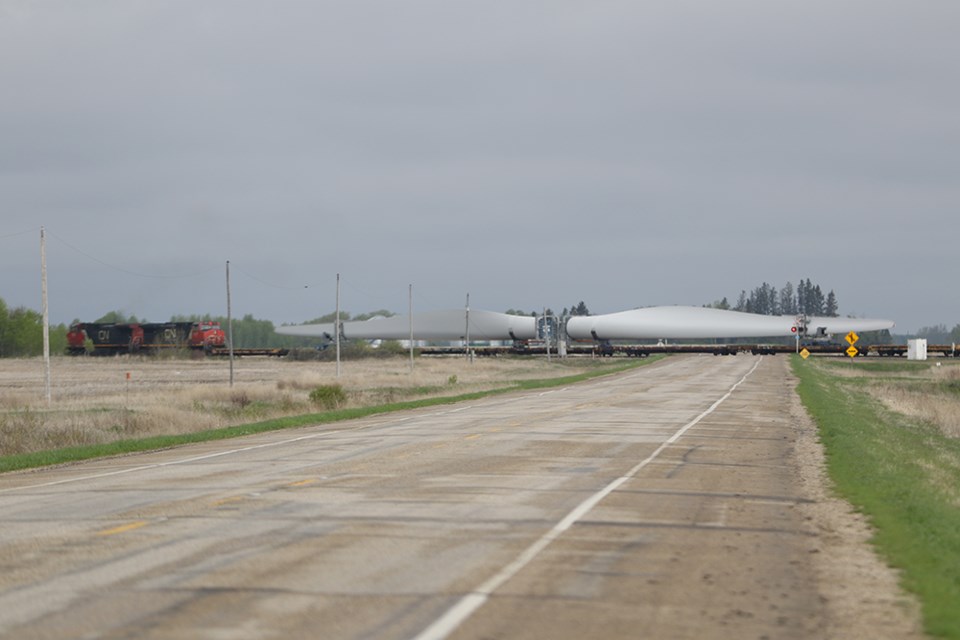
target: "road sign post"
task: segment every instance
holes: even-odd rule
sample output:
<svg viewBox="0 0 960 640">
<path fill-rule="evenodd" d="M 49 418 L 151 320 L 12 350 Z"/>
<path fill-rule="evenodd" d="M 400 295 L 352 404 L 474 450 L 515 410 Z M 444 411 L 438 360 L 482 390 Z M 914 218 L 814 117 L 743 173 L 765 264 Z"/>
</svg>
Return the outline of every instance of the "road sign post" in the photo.
<svg viewBox="0 0 960 640">
<path fill-rule="evenodd" d="M 859 350 L 856 348 L 855 343 L 860 339 L 857 333 L 851 330 L 845 337 L 850 346 L 846 349 L 845 353 L 851 358 L 855 357 L 859 354 Z"/>
</svg>

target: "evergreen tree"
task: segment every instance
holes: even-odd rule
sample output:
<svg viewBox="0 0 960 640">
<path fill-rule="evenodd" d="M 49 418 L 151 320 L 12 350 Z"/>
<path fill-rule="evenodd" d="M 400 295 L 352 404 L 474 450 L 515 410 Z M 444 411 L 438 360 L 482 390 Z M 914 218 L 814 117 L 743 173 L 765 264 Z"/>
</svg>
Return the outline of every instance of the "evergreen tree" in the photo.
<svg viewBox="0 0 960 640">
<path fill-rule="evenodd" d="M 824 313 L 825 298 L 819 285 L 815 285 L 813 289 L 811 297 L 811 315 L 815 315 L 822 316 Z"/>
<path fill-rule="evenodd" d="M 735 305 L 734 310 L 743 312 L 747 311 L 747 296 L 745 290 L 741 290 L 736 307 Z"/>
<path fill-rule="evenodd" d="M 828 293 L 824 307 L 824 315 L 831 317 L 838 317 L 838 305 L 836 296 L 834 291 L 832 290 Z"/>
<path fill-rule="evenodd" d="M 807 282 L 801 279 L 797 288 L 797 314 L 808 314 L 808 295 Z"/>
<path fill-rule="evenodd" d="M 780 314 L 787 315 L 795 315 L 797 312 L 797 308 L 794 291 L 792 283 L 788 281 L 780 291 Z"/>
<path fill-rule="evenodd" d="M 825 297 L 820 285 L 814 285 L 811 279 L 801 279 L 795 289 L 793 283 L 788 281 L 780 291 L 766 281 L 749 292 L 742 290 L 736 304 L 732 309 L 737 311 L 767 315 L 828 315 L 836 317 L 839 313 L 839 303 L 833 290 Z M 716 301 L 706 306 L 716 308 L 731 308 L 725 298 L 723 301 Z"/>
<path fill-rule="evenodd" d="M 705 307 L 726 310 L 730 310 L 731 308 L 730 304 L 726 296 L 720 300 L 717 300 L 707 305 L 704 305 Z"/>
<path fill-rule="evenodd" d="M 762 287 L 767 301 L 767 315 L 779 315 L 780 313 L 779 297 L 776 288 L 768 283 L 764 282 Z"/>
</svg>

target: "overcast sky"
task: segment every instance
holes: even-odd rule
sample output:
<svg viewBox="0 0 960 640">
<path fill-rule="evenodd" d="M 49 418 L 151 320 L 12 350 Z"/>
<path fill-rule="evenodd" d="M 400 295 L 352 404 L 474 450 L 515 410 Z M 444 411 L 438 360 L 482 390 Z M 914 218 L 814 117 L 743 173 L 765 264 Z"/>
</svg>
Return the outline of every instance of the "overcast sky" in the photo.
<svg viewBox="0 0 960 640">
<path fill-rule="evenodd" d="M 954 0 L 873 1 L 485 1 L 0 0 L 0 299 L 40 310 L 39 228 L 46 226 L 51 321 L 92 320 L 114 309 L 159 322 L 175 314 L 226 313 L 225 262 L 230 260 L 233 314 L 298 323 L 334 310 L 336 273 L 342 273 L 341 308 L 354 313 L 384 308 L 405 314 L 412 283 L 415 311 L 470 306 L 487 310 L 562 308 L 583 300 L 594 314 L 659 304 L 703 304 L 769 282 L 777 287 L 807 278 L 837 293 L 841 313 L 894 319 L 903 333 L 928 325 L 960 323 L 957 246 L 960 226 L 960 4 Z"/>
</svg>

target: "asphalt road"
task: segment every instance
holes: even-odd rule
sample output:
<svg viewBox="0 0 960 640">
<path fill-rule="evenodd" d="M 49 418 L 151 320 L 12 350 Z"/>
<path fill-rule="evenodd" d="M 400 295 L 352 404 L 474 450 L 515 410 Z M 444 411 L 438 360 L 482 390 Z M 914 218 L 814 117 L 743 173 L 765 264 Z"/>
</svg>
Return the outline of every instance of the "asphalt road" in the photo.
<svg viewBox="0 0 960 640">
<path fill-rule="evenodd" d="M 786 358 L 679 356 L 632 372 L 550 391 L 521 393 L 455 405 L 31 472 L 0 475 L 0 637 L 21 638 L 631 638 L 804 638 L 817 636 L 823 621 L 818 583 L 810 564 L 810 533 L 795 507 L 805 499 L 797 490 Z"/>
</svg>

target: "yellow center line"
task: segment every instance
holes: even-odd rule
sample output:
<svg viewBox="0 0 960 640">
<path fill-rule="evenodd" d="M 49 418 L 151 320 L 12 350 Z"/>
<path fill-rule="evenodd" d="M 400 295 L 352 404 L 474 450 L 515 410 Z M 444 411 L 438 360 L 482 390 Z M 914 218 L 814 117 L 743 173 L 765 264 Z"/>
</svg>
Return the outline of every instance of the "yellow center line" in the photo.
<svg viewBox="0 0 960 640">
<path fill-rule="evenodd" d="M 315 483 L 317 479 L 306 479 L 304 480 L 298 481 L 290 483 L 286 486 L 290 487 L 298 487 L 307 485 Z"/>
<path fill-rule="evenodd" d="M 466 435 L 465 439 L 470 440 L 479 438 L 483 435 L 481 434 L 472 434 L 467 436 Z"/>
<path fill-rule="evenodd" d="M 143 527 L 147 525 L 149 521 L 138 521 L 100 531 L 95 535 L 102 536 L 108 536 L 123 533 Z"/>
</svg>

